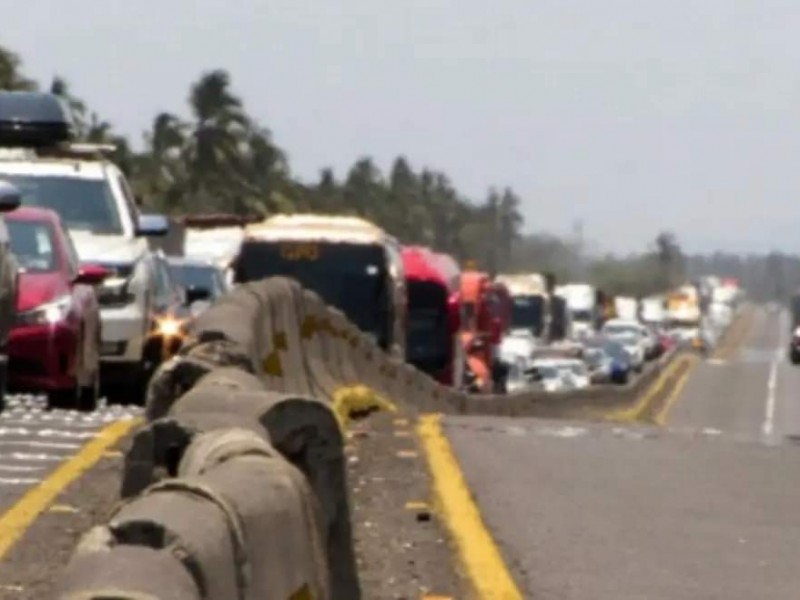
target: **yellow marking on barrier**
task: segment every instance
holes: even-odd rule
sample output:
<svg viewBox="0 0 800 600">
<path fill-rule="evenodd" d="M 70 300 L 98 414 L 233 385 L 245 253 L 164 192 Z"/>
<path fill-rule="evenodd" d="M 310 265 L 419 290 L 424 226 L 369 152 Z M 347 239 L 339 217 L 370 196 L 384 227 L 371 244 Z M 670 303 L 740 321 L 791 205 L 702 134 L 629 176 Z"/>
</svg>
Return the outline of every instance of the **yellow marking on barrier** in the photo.
<svg viewBox="0 0 800 600">
<path fill-rule="evenodd" d="M 418 452 L 410 450 L 401 450 L 395 453 L 398 458 L 414 458 L 418 457 Z"/>
<path fill-rule="evenodd" d="M 275 377 L 281 377 L 283 374 L 283 369 L 279 354 L 277 350 L 273 350 L 265 358 L 262 366 L 264 374 Z"/>
<path fill-rule="evenodd" d="M 304 584 L 301 588 L 292 594 L 289 598 L 289 600 L 314 600 L 314 596 L 308 584 Z"/>
<path fill-rule="evenodd" d="M 16 542 L 34 522 L 39 515 L 71 484 L 101 459 L 104 453 L 141 422 L 141 418 L 115 422 L 102 429 L 96 437 L 86 444 L 72 457 L 60 466 L 49 476 L 28 492 L 0 517 L 0 559 L 2 559 Z"/>
<path fill-rule="evenodd" d="M 121 458 L 124 454 L 120 451 L 116 450 L 111 450 L 103 453 L 103 458 Z"/>
<path fill-rule="evenodd" d="M 656 379 L 639 398 L 632 406 L 607 412 L 604 416 L 605 420 L 617 422 L 634 422 L 639 420 L 646 409 L 657 395 L 664 387 L 672 374 L 680 365 L 684 357 L 678 357 L 661 372 Z"/>
<path fill-rule="evenodd" d="M 427 503 L 422 501 L 410 501 L 405 503 L 405 509 L 413 511 L 420 511 L 429 510 L 431 506 Z"/>
<path fill-rule="evenodd" d="M 369 387 L 364 385 L 341 386 L 334 392 L 332 406 L 342 429 L 345 430 L 349 424 L 353 414 L 362 413 L 376 410 L 390 412 L 397 412 L 396 407 L 388 400 Z"/>
<path fill-rule="evenodd" d="M 48 510 L 48 512 L 55 513 L 59 513 L 74 514 L 80 512 L 77 508 L 73 506 L 65 504 L 53 504 Z"/>
<path fill-rule="evenodd" d="M 288 348 L 288 340 L 287 336 L 285 332 L 277 332 L 273 334 L 273 347 L 277 350 L 286 351 Z"/>
<path fill-rule="evenodd" d="M 309 339 L 313 334 L 317 332 L 318 328 L 318 324 L 317 320 L 314 315 L 307 315 L 304 319 L 301 325 L 301 337 L 304 339 Z"/>
<path fill-rule="evenodd" d="M 522 600 L 523 596 L 513 579 L 497 546 L 487 528 L 473 499 L 452 449 L 441 428 L 441 415 L 425 415 L 420 418 L 418 432 L 422 441 L 433 480 L 434 493 L 447 527 L 454 541 L 466 574 L 480 600 Z"/>
<path fill-rule="evenodd" d="M 672 391 L 666 400 L 663 407 L 655 417 L 654 422 L 658 425 L 662 426 L 666 424 L 667 417 L 672 407 L 677 401 L 686 384 L 692 368 L 697 361 L 697 357 L 691 356 L 687 359 L 688 365 L 685 371 L 680 377 L 680 379 L 676 382 Z"/>
</svg>

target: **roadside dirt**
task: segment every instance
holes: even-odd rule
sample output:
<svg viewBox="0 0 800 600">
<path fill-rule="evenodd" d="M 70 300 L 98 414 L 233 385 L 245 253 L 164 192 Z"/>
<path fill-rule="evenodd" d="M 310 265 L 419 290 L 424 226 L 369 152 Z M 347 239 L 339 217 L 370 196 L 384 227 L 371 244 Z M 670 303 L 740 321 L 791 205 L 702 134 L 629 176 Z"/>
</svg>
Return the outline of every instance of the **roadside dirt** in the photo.
<svg viewBox="0 0 800 600">
<path fill-rule="evenodd" d="M 416 436 L 414 419 L 400 414 L 374 414 L 367 419 L 354 425 L 350 435 L 349 470 L 353 523 L 363 600 L 419 600 L 423 598 L 465 600 L 469 598 L 467 586 L 455 566 L 454 554 L 448 535 L 430 505 L 432 488 L 424 454 Z"/>
</svg>

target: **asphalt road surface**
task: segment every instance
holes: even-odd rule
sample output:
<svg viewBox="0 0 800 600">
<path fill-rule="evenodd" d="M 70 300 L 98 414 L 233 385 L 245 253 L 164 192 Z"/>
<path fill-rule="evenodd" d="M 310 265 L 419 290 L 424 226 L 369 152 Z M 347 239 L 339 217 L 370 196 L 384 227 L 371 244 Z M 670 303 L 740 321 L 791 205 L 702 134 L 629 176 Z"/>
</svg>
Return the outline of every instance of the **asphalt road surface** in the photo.
<svg viewBox="0 0 800 600">
<path fill-rule="evenodd" d="M 788 318 L 777 309 L 758 307 L 739 347 L 726 361 L 711 360 L 697 364 L 668 415 L 666 428 L 478 417 L 448 417 L 443 423 L 481 512 L 525 598 L 543 600 L 616 600 L 783 599 L 797 597 L 800 586 L 800 449 L 793 437 L 800 433 L 800 370 L 785 362 Z"/>
<path fill-rule="evenodd" d="M 140 412 L 141 408 L 107 404 L 103 401 L 95 412 L 89 413 L 67 410 L 47 411 L 44 397 L 26 396 L 21 395 L 6 398 L 6 409 L 0 415 L 0 513 L 4 512 L 32 487 L 37 485 L 62 463 L 76 454 L 81 447 L 95 436 L 103 427 L 116 420 L 131 418 Z"/>
</svg>

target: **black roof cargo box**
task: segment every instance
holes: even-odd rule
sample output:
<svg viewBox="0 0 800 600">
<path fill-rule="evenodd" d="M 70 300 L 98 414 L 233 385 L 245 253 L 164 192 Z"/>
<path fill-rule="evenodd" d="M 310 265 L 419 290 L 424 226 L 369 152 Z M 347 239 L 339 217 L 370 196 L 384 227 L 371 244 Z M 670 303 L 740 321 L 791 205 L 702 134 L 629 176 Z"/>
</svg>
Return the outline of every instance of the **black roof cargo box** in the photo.
<svg viewBox="0 0 800 600">
<path fill-rule="evenodd" d="M 74 135 L 74 125 L 70 111 L 59 97 L 53 94 L 36 92 L 0 91 L 0 147 L 44 147 L 56 145 L 73 140 Z"/>
</svg>

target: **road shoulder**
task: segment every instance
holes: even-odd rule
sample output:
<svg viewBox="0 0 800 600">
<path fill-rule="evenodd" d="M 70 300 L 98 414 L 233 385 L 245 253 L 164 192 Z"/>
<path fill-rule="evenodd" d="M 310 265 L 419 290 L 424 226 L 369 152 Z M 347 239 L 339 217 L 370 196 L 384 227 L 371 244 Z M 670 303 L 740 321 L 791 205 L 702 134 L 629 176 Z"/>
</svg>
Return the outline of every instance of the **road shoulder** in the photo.
<svg viewBox="0 0 800 600">
<path fill-rule="evenodd" d="M 364 600 L 380 600 L 411 599 L 465 600 L 469 598 L 469 587 L 457 568 L 448 534 L 432 504 L 432 482 L 412 415 L 378 413 L 354 425 L 349 434 L 349 478 L 356 545 L 362 593 Z"/>
</svg>

